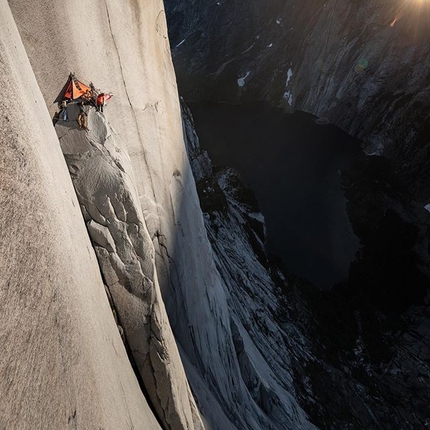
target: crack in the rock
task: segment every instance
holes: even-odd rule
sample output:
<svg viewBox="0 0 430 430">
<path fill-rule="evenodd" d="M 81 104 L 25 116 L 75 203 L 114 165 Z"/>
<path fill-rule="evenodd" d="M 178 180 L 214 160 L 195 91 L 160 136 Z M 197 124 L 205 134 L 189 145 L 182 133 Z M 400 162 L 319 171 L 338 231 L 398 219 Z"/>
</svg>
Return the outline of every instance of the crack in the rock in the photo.
<svg viewBox="0 0 430 430">
<path fill-rule="evenodd" d="M 152 327 L 153 321 L 152 323 L 152 318 L 149 318 L 149 332 L 150 334 L 149 349 L 147 357 L 148 365 L 151 369 L 151 373 L 153 376 L 155 386 L 154 387 L 155 394 L 158 399 L 159 408 L 160 408 L 163 413 L 164 417 L 164 422 L 168 424 L 166 411 L 162 406 L 162 400 L 159 395 L 157 387 L 158 385 L 157 381 L 156 374 L 151 358 L 150 354 L 151 352 L 151 339 L 153 336 L 157 338 L 153 332 Z M 158 414 L 155 414 L 157 417 L 161 427 L 165 430 L 167 430 L 164 424 L 158 416 Z M 154 312 L 153 305 L 151 305 L 151 314 Z"/>
<path fill-rule="evenodd" d="M 115 38 L 113 34 L 109 9 L 105 0 L 105 5 L 107 16 L 109 28 L 110 34 L 111 32 L 112 39 L 117 55 L 121 72 L 121 77 L 124 85 L 124 89 L 129 103 L 131 108 L 133 109 L 133 107 L 130 99 L 125 80 L 124 75 L 121 59 L 119 52 L 119 51 Z"/>
<path fill-rule="evenodd" d="M 173 264 L 175 267 L 175 261 L 170 255 L 167 247 L 161 240 L 160 242 L 160 238 L 166 238 L 166 236 L 162 234 L 157 231 L 155 234 L 154 238 L 156 237 L 158 241 L 159 246 L 163 248 L 167 257 Z M 157 254 L 160 255 L 160 253 Z"/>
<path fill-rule="evenodd" d="M 141 142 L 143 142 L 142 136 L 141 136 L 136 115 L 132 104 L 130 98 L 125 79 L 124 74 L 121 58 L 117 44 L 113 33 L 110 15 L 106 0 L 105 1 L 105 6 L 109 28 L 109 29 L 116 52 L 117 53 L 118 61 L 121 73 L 121 77 L 123 82 L 125 92 L 133 115 L 139 140 Z M 148 161 L 145 154 L 145 152 L 143 149 L 143 157 L 147 171 L 150 172 Z M 155 193 L 155 188 L 152 177 L 148 175 L 151 182 L 152 189 L 153 191 L 153 195 L 154 199 L 156 198 Z"/>
<path fill-rule="evenodd" d="M 116 318 L 116 324 L 123 327 L 124 333 L 123 342 L 131 365 L 135 374 L 141 390 L 148 404 L 159 424 L 163 429 L 164 427 L 150 396 L 145 384 L 138 365 L 134 356 L 137 351 L 132 349 L 128 341 L 125 326 L 121 320 L 121 315 L 116 306 L 109 286 L 99 263 L 99 268 L 101 277 L 104 284 L 107 288 L 112 298 L 112 302 L 109 298 L 107 292 L 105 292 L 111 307 L 113 317 Z M 88 233 L 98 260 L 98 255 L 95 249 L 96 247 L 88 231 Z M 149 319 L 149 329 L 151 334 L 151 319 Z M 104 249 L 106 248 L 96 245 L 99 247 Z M 150 363 L 149 351 L 148 358 Z M 153 380 L 156 380 L 155 375 Z M 153 371 L 152 364 L 151 367 Z"/>
</svg>

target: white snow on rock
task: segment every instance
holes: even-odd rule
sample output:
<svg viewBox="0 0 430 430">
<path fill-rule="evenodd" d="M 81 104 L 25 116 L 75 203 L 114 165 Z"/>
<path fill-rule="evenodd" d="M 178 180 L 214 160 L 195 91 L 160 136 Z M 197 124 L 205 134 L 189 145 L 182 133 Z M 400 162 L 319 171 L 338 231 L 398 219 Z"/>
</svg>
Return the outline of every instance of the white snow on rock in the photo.
<svg viewBox="0 0 430 430">
<path fill-rule="evenodd" d="M 293 103 L 293 95 L 291 91 L 286 91 L 285 93 L 284 91 L 283 97 L 287 102 L 291 107 Z"/>
<path fill-rule="evenodd" d="M 292 106 L 293 104 L 293 95 L 292 91 L 288 90 L 284 92 L 283 96 L 284 100 L 286 100 L 289 105 Z M 290 67 L 287 72 L 287 78 L 285 84 L 285 88 L 287 88 L 293 75 L 293 71 L 292 71 L 291 67 Z"/>
<path fill-rule="evenodd" d="M 271 44 L 267 45 L 267 48 L 271 48 L 273 45 L 273 43 L 269 43 Z"/>
<path fill-rule="evenodd" d="M 184 39 L 175 46 L 178 47 L 182 45 L 186 40 L 187 39 Z"/>
<path fill-rule="evenodd" d="M 430 211 L 430 203 L 424 206 L 425 211 L 426 209 L 429 213 Z"/>
<path fill-rule="evenodd" d="M 285 86 L 288 87 L 290 80 L 293 75 L 293 72 L 291 68 L 289 68 L 287 72 L 287 78 Z"/>
<path fill-rule="evenodd" d="M 252 49 L 254 48 L 255 44 L 254 42 L 253 44 L 243 51 L 241 52 L 236 56 L 226 61 L 222 64 L 220 66 L 215 73 L 215 75 L 222 73 L 222 72 L 228 64 L 232 63 L 233 61 L 242 55 L 248 52 Z"/>
<path fill-rule="evenodd" d="M 245 75 L 237 80 L 237 83 L 239 87 L 243 87 L 245 84 L 245 82 L 247 78 L 250 74 L 252 72 L 248 71 Z"/>
</svg>

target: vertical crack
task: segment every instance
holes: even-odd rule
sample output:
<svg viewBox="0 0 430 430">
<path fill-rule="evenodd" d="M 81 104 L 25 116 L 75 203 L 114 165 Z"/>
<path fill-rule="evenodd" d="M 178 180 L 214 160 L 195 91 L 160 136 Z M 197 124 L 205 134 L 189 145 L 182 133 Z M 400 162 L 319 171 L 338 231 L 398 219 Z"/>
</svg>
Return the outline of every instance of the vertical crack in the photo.
<svg viewBox="0 0 430 430">
<path fill-rule="evenodd" d="M 124 76 L 124 72 L 122 64 L 121 57 L 117 43 L 114 35 L 112 29 L 112 25 L 108 6 L 106 0 L 105 1 L 105 6 L 107 17 L 109 29 L 116 52 L 120 69 L 122 81 L 123 81 L 124 88 L 132 113 L 136 127 L 137 132 L 139 141 L 143 143 L 143 140 L 139 128 L 136 113 L 132 104 L 127 87 L 126 81 Z M 151 183 L 151 187 L 152 189 L 154 201 L 156 200 L 155 192 L 155 188 L 152 177 L 148 174 L 149 179 Z M 146 157 L 145 151 L 143 148 L 143 156 L 147 172 L 150 172 L 149 165 L 148 161 Z"/>
<path fill-rule="evenodd" d="M 123 82 L 126 95 L 131 108 L 132 108 L 133 112 L 134 112 L 133 108 L 127 88 L 126 81 L 125 81 L 121 58 L 117 44 L 112 30 L 111 18 L 110 17 L 109 9 L 105 0 L 105 6 L 107 17 L 109 28 L 109 29 L 112 39 L 117 55 L 121 72 L 121 77 Z"/>
</svg>

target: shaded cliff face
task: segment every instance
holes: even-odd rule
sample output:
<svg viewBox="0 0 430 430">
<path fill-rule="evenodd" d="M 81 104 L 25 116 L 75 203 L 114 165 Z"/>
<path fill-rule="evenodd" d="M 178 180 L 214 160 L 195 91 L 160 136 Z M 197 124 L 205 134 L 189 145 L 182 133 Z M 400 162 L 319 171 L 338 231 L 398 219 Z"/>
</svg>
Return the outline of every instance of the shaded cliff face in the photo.
<svg viewBox="0 0 430 430">
<path fill-rule="evenodd" d="M 181 90 L 186 99 L 241 102 L 249 100 L 263 100 L 286 109 L 302 109 L 338 125 L 360 139 L 366 151 L 379 155 L 383 153 L 386 159 L 374 160 L 359 156 L 351 176 L 346 175 L 344 184 L 349 201 L 348 211 L 354 232 L 359 238 L 363 249 L 352 266 L 351 276 L 344 289 L 359 292 L 370 299 L 380 309 L 401 312 L 411 304 L 425 302 L 429 266 L 428 245 L 428 223 L 424 209 L 430 198 L 428 108 L 429 84 L 427 68 L 429 49 L 426 39 L 430 24 L 430 4 L 421 1 L 349 2 L 304 2 L 249 2 L 245 5 L 239 2 L 166 2 L 174 56 Z"/>
<path fill-rule="evenodd" d="M 301 406 L 310 414 L 311 420 L 322 428 L 411 428 L 428 426 L 427 400 L 429 396 L 427 359 L 429 263 L 428 244 L 429 218 L 424 206 L 429 200 L 428 149 L 428 75 L 426 67 L 429 52 L 425 37 L 429 26 L 428 6 L 421 2 L 299 2 L 185 2 L 167 1 L 170 34 L 180 91 L 187 101 L 243 102 L 263 100 L 286 109 L 301 109 L 319 116 L 322 122 L 333 122 L 360 139 L 369 153 L 383 154 L 387 157 L 358 155 L 350 171 L 342 174 L 342 183 L 348 200 L 347 211 L 355 233 L 360 238 L 361 248 L 346 280 L 328 294 L 320 293 L 300 280 L 289 277 L 289 287 L 282 289 L 286 301 L 280 310 L 281 320 L 292 318 L 287 309 L 296 308 L 294 315 L 314 356 L 301 367 L 294 367 L 298 394 Z M 201 202 L 203 210 L 211 214 L 205 219 L 217 255 L 232 254 L 221 250 L 220 240 L 228 199 L 222 199 L 212 181 L 202 182 Z M 222 190 L 228 182 L 219 171 L 215 175 Z M 233 270 L 224 266 L 220 271 L 225 275 Z M 419 391 L 423 402 L 414 396 Z"/>
<path fill-rule="evenodd" d="M 300 405 L 308 414 L 311 422 L 322 429 L 413 429 L 428 425 L 428 403 L 430 396 L 428 360 L 430 352 L 427 343 L 429 324 L 429 309 L 424 306 L 411 307 L 400 319 L 390 318 L 374 307 L 379 305 L 377 296 L 374 302 L 363 297 L 350 280 L 345 289 L 338 285 L 331 293 L 321 292 L 302 280 L 289 274 L 285 277 L 279 265 L 268 255 L 265 245 L 265 225 L 253 193 L 243 185 L 237 172 L 230 168 L 212 167 L 207 153 L 200 148 L 189 111 L 184 107 L 184 125 L 190 160 L 197 183 L 200 201 L 218 269 L 226 281 L 235 347 L 242 375 L 253 398 L 273 421 L 283 419 L 281 428 L 290 428 L 290 424 L 281 414 L 286 400 L 282 388 L 292 392 Z M 401 200 L 388 170 L 382 175 L 372 171 L 381 157 L 365 157 L 357 157 L 350 170 L 346 187 L 367 185 L 372 181 L 381 200 L 369 214 L 375 221 L 374 232 L 368 236 L 363 248 L 364 260 L 368 259 L 369 250 L 375 249 L 368 239 L 380 240 L 380 232 L 390 232 L 393 238 L 390 244 L 393 254 L 412 256 L 410 245 L 421 235 L 408 236 L 413 218 L 407 205 L 393 204 L 392 199 Z M 383 290 L 379 297 L 392 304 L 395 313 L 408 307 L 413 294 L 406 300 L 396 287 L 403 283 L 400 274 L 406 265 L 399 263 L 398 283 L 393 282 L 391 295 L 399 295 L 399 300 L 387 301 Z M 403 221 L 393 226 L 381 215 L 388 207 Z M 363 163 L 369 164 L 367 175 L 362 179 L 356 169 L 363 167 Z M 367 263 L 359 260 L 357 265 L 365 277 L 370 275 L 362 270 Z M 410 287 L 418 292 L 423 286 L 422 282 Z M 369 287 L 378 290 L 378 278 Z M 401 239 L 406 237 L 410 241 L 408 248 Z"/>
<path fill-rule="evenodd" d="M 417 197 L 424 201 L 430 199 L 427 157 L 428 129 L 426 123 L 429 113 L 430 88 L 427 69 L 430 53 L 427 41 L 430 25 L 430 4 L 419 1 L 330 1 L 238 2 L 200 2 L 167 0 L 166 4 L 174 59 L 181 93 L 187 100 L 240 101 L 264 100 L 287 109 L 299 109 L 328 119 L 362 141 L 369 152 L 383 153 L 391 158 Z M 411 164 L 405 169 L 405 160 Z"/>
<path fill-rule="evenodd" d="M 258 405 L 261 414 L 234 418 L 234 428 L 314 429 L 314 422 L 307 417 L 300 405 L 302 393 L 295 386 L 295 367 L 311 361 L 313 355 L 295 321 L 285 318 L 285 325 L 280 325 L 278 307 L 282 305 L 277 295 L 280 291 L 274 279 L 284 279 L 277 268 L 271 266 L 265 244 L 266 240 L 264 218 L 259 211 L 258 204 L 252 191 L 244 186 L 237 171 L 230 168 L 214 169 L 206 151 L 201 149 L 190 111 L 183 105 L 184 128 L 188 152 L 194 174 L 210 242 L 212 246 L 216 266 L 222 277 L 222 287 L 228 299 L 227 303 L 230 317 L 229 326 L 232 334 L 235 353 L 242 380 L 247 392 L 248 404 L 241 402 L 247 410 Z M 197 385 L 196 392 L 202 389 Z"/>
</svg>

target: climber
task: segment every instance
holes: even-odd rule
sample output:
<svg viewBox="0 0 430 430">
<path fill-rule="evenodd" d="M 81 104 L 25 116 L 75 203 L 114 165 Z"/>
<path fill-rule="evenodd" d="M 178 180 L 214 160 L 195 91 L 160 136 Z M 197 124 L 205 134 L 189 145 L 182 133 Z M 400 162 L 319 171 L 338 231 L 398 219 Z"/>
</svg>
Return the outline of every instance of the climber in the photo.
<svg viewBox="0 0 430 430">
<path fill-rule="evenodd" d="M 104 106 L 109 99 L 112 98 L 113 94 L 111 93 L 107 94 L 103 93 L 100 93 L 97 97 L 96 108 L 97 106 L 97 111 L 103 112 L 103 110 Z"/>
<path fill-rule="evenodd" d="M 84 130 L 89 131 L 88 127 L 87 126 L 87 109 L 83 102 L 82 101 L 78 104 L 80 112 L 77 118 L 78 126 L 79 124 L 79 129 L 83 128 Z"/>
<path fill-rule="evenodd" d="M 87 90 L 81 97 L 81 99 L 87 104 L 89 104 L 93 101 L 93 97 L 92 90 Z"/>
<path fill-rule="evenodd" d="M 60 112 L 59 117 L 60 120 L 68 121 L 69 120 L 68 116 L 67 107 L 67 101 L 65 100 L 63 100 L 59 105 Z"/>
</svg>

